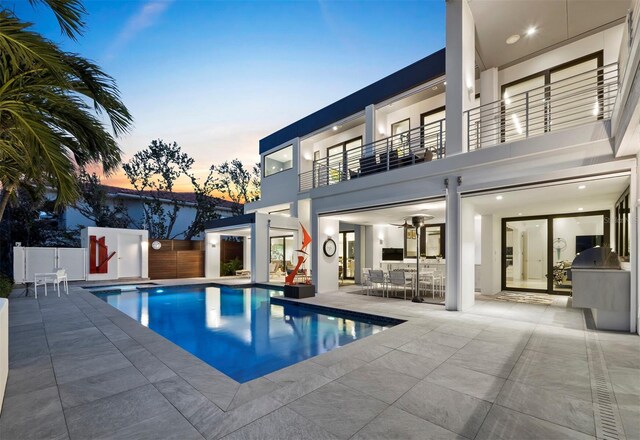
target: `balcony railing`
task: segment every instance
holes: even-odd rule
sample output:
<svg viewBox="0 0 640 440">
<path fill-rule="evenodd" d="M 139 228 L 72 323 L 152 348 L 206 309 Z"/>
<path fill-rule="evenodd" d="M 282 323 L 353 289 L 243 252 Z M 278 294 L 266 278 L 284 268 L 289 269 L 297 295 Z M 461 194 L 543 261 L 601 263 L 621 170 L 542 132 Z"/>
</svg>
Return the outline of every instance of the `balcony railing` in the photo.
<svg viewBox="0 0 640 440">
<path fill-rule="evenodd" d="M 501 100 L 481 106 L 465 112 L 469 150 L 477 149 L 531 137 L 593 121 L 610 118 L 618 91 L 618 64 L 611 64 L 511 96 L 504 96 Z"/>
<path fill-rule="evenodd" d="M 381 140 L 325 157 L 314 161 L 312 170 L 299 174 L 299 191 L 306 191 L 312 188 L 336 184 L 344 181 L 419 163 L 443 158 L 445 154 L 445 120 L 442 119 Z"/>
</svg>

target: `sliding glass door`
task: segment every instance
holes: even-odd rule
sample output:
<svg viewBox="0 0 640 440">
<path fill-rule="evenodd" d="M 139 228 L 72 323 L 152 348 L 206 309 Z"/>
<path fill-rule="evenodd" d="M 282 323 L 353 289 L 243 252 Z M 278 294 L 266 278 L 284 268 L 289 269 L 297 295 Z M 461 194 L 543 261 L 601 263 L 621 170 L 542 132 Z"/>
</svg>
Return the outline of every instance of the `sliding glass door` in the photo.
<svg viewBox="0 0 640 440">
<path fill-rule="evenodd" d="M 547 290 L 547 251 L 546 247 L 548 231 L 546 218 L 530 218 L 525 220 L 514 220 L 506 222 L 505 238 L 506 240 L 505 253 L 505 286 L 508 289 Z"/>
<path fill-rule="evenodd" d="M 596 211 L 581 213 L 546 215 L 542 216 L 509 218 L 502 220 L 502 290 L 542 292 L 564 294 L 571 294 L 572 282 L 571 266 L 574 259 L 581 251 L 597 246 L 608 246 L 610 242 L 609 211 Z"/>
</svg>

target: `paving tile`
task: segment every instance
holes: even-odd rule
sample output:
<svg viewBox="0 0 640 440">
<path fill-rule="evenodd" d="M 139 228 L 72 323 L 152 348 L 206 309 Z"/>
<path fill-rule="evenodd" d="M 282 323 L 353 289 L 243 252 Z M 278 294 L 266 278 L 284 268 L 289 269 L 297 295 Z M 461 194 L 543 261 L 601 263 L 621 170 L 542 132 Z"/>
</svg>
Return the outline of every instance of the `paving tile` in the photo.
<svg viewBox="0 0 640 440">
<path fill-rule="evenodd" d="M 595 427 L 593 407 L 590 402 L 571 398 L 554 391 L 548 391 L 532 386 L 507 380 L 495 402 L 501 406 L 526 414 L 591 435 L 595 435 Z"/>
<path fill-rule="evenodd" d="M 283 406 L 283 404 L 269 396 L 263 396 L 236 408 L 226 413 L 216 414 L 217 421 L 212 424 L 212 429 L 207 432 L 205 437 L 208 439 L 217 439 L 223 437 L 264 416 L 275 411 Z"/>
<path fill-rule="evenodd" d="M 87 350 L 92 349 L 97 352 L 104 348 L 108 349 L 112 345 L 108 339 L 95 327 L 91 327 L 82 329 L 52 334 L 48 334 L 47 338 L 49 345 L 49 349 L 52 354 L 57 354 L 72 353 L 83 349 Z"/>
<path fill-rule="evenodd" d="M 419 379 L 383 367 L 375 366 L 369 364 L 355 370 L 339 379 L 338 382 L 357 390 L 368 394 L 377 399 L 390 404 L 394 402 L 417 383 Z"/>
<path fill-rule="evenodd" d="M 593 440 L 593 437 L 543 420 L 502 407 L 498 405 L 494 405 L 491 409 L 476 438 L 478 440 L 510 439 L 535 440 L 539 439 L 552 440 Z"/>
<path fill-rule="evenodd" d="M 328 378 L 333 380 L 337 379 L 362 366 L 367 363 L 357 358 L 347 357 L 337 362 L 326 368 L 322 374 Z"/>
<path fill-rule="evenodd" d="M 155 416 L 102 435 L 96 438 L 103 440 L 156 440 L 160 439 L 167 440 L 202 440 L 204 437 L 177 411 L 171 410 L 160 415 Z"/>
<path fill-rule="evenodd" d="M 310 375 L 300 379 L 300 381 L 281 383 L 282 386 L 268 395 L 284 404 L 287 404 L 313 391 L 330 382 L 332 380 L 322 375 Z"/>
<path fill-rule="evenodd" d="M 113 349 L 108 351 L 92 349 L 87 351 L 80 351 L 76 353 L 68 353 L 52 356 L 52 361 L 58 385 L 94 375 L 108 372 L 117 369 L 128 367 L 132 365 L 123 354 L 113 347 Z"/>
<path fill-rule="evenodd" d="M 124 368 L 110 371 L 104 373 L 87 377 L 74 381 L 64 383 L 59 385 L 59 392 L 63 407 L 72 407 L 87 403 L 145 385 L 149 382 L 134 366 Z"/>
<path fill-rule="evenodd" d="M 437 328 L 435 330 L 424 335 L 417 339 L 419 340 L 423 340 L 446 346 L 452 347 L 457 349 L 461 348 L 471 341 L 471 338 L 445 333 L 439 332 Z"/>
<path fill-rule="evenodd" d="M 341 438 L 349 438 L 384 410 L 388 405 L 367 395 L 335 382 L 331 382 L 286 406 L 337 436 Z"/>
<path fill-rule="evenodd" d="M 300 415 L 285 407 L 279 409 L 264 417 L 224 437 L 225 440 L 252 440 L 275 439 L 316 440 L 332 440 L 338 438 Z"/>
<path fill-rule="evenodd" d="M 485 352 L 470 349 L 470 345 L 477 341 L 472 341 L 449 358 L 447 362 L 452 365 L 507 379 L 515 364 L 516 355 L 508 354 L 497 352 L 493 352 L 489 350 Z M 496 345 L 498 344 L 488 343 L 487 344 Z"/>
<path fill-rule="evenodd" d="M 240 385 L 233 399 L 226 410 L 233 409 L 249 401 L 270 393 L 276 390 L 281 386 L 265 378 L 261 377 Z"/>
<path fill-rule="evenodd" d="M 24 360 L 29 358 L 38 357 L 49 354 L 49 347 L 45 336 L 34 336 L 27 338 L 9 338 L 9 360 L 10 364 Z"/>
<path fill-rule="evenodd" d="M 427 376 L 426 380 L 436 384 L 486 401 L 493 402 L 498 395 L 505 381 L 505 379 L 468 369 L 456 366 L 445 362 Z"/>
<path fill-rule="evenodd" d="M 491 406 L 489 402 L 443 387 L 427 381 L 423 380 L 398 400 L 394 406 L 438 425 L 446 429 L 469 438 L 474 438 Z"/>
<path fill-rule="evenodd" d="M 82 439 L 104 437 L 112 433 L 156 416 L 167 414 L 176 411 L 170 403 L 150 384 L 89 403 L 64 410 L 71 439 Z"/>
<path fill-rule="evenodd" d="M 375 366 L 382 367 L 420 379 L 422 379 L 439 365 L 439 361 L 399 350 L 394 350 L 373 361 L 370 365 Z"/>
<path fill-rule="evenodd" d="M 206 435 L 217 430 L 216 426 L 219 422 L 222 412 L 218 407 L 179 376 L 175 376 L 155 383 L 154 385 L 164 396 L 201 434 Z"/>
<path fill-rule="evenodd" d="M 16 361 L 12 363 L 5 390 L 5 397 L 21 393 L 26 393 L 50 387 L 56 385 L 55 377 L 50 356 L 45 355 L 37 357 L 32 357 Z"/>
<path fill-rule="evenodd" d="M 127 359 L 152 383 L 166 379 L 175 376 L 175 372 L 168 367 L 155 356 L 141 346 L 136 346 L 136 348 L 126 349 L 122 350 Z"/>
<path fill-rule="evenodd" d="M 426 439 L 435 440 L 464 440 L 464 437 L 458 435 L 439 426 L 408 413 L 398 408 L 391 406 L 384 411 L 377 417 L 358 432 L 352 439 L 355 440 L 396 440 L 400 439 L 413 440 L 422 440 Z"/>
<path fill-rule="evenodd" d="M 33 439 L 63 439 L 68 438 L 67 429 L 63 412 L 56 386 L 40 390 L 8 396 L 4 399 L 3 408 L 0 419 L 0 438 L 9 440 L 14 439 L 24 440 Z"/>
<path fill-rule="evenodd" d="M 455 348 L 439 344 L 422 339 L 417 339 L 398 348 L 399 350 L 431 358 L 437 361 L 443 362 L 453 355 L 457 350 Z"/>
<path fill-rule="evenodd" d="M 192 385 L 197 390 L 223 410 L 227 409 L 235 396 L 240 384 L 234 381 L 223 374 L 206 365 L 192 367 L 179 371 L 179 375 Z"/>
</svg>

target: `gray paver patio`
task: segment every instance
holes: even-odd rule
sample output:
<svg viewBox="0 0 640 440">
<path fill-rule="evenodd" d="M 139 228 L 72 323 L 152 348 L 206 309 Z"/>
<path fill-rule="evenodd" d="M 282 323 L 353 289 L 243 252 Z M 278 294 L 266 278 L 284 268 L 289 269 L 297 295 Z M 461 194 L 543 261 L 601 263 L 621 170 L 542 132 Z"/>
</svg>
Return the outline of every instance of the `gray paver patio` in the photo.
<svg viewBox="0 0 640 440">
<path fill-rule="evenodd" d="M 634 335 L 588 330 L 582 312 L 566 306 L 561 300 L 550 306 L 496 302 L 480 298 L 472 309 L 463 313 L 445 311 L 442 307 L 338 292 L 303 300 L 315 304 L 401 318 L 408 322 L 241 385 L 77 286 L 70 286 L 70 296 L 33 298 L 13 297 L 10 301 L 10 372 L 0 423 L 1 440 L 26 439 L 150 438 L 201 439 L 398 439 L 595 438 L 596 429 L 587 336 L 595 335 L 605 360 L 615 400 L 627 438 L 640 438 L 640 338 Z"/>
</svg>

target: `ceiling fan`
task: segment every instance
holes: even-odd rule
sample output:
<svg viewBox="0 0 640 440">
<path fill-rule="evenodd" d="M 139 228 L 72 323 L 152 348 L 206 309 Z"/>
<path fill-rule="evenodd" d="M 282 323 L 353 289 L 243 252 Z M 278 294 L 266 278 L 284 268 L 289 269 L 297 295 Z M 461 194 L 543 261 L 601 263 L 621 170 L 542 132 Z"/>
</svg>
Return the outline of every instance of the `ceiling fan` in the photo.
<svg viewBox="0 0 640 440">
<path fill-rule="evenodd" d="M 432 220 L 434 217 L 433 215 L 425 214 L 414 215 L 416 216 L 404 217 L 404 224 L 395 224 L 391 223 L 390 225 L 405 228 L 411 228 L 420 227 L 425 225 L 426 221 Z"/>
</svg>

